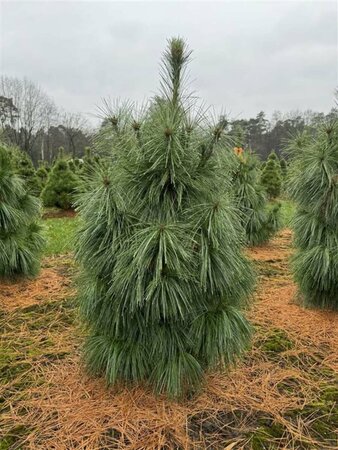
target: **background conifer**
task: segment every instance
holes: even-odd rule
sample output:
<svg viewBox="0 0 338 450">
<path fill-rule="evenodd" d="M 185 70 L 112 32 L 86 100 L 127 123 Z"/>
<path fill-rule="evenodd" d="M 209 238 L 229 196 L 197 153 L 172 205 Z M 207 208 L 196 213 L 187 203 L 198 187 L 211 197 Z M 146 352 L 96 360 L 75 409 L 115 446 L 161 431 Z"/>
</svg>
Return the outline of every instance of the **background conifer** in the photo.
<svg viewBox="0 0 338 450">
<path fill-rule="evenodd" d="M 39 187 L 39 195 L 47 183 L 48 176 L 48 172 L 46 166 L 46 165 L 42 160 L 41 162 L 40 160 L 38 169 L 36 171 L 36 176 L 38 181 Z"/>
<path fill-rule="evenodd" d="M 44 206 L 49 207 L 58 207 L 66 210 L 72 208 L 76 191 L 79 185 L 79 180 L 76 174 L 70 169 L 67 161 L 64 157 L 62 151 L 59 157 L 54 164 L 50 172 L 45 186 L 41 194 L 41 196 Z"/>
<path fill-rule="evenodd" d="M 37 274 L 39 267 L 40 256 L 44 241 L 42 237 L 40 227 L 37 222 L 40 215 L 40 203 L 38 199 L 27 193 L 25 181 L 18 176 L 12 164 L 11 155 L 6 146 L 0 143 L 0 277 L 17 275 L 32 276 Z"/>
<path fill-rule="evenodd" d="M 273 199 L 279 196 L 281 192 L 282 182 L 281 168 L 279 162 L 278 158 L 274 151 L 272 151 L 269 156 L 265 165 L 262 171 L 261 182 L 265 189 L 269 197 L 269 198 Z"/>
<path fill-rule="evenodd" d="M 283 179 L 284 181 L 287 175 L 287 163 L 285 159 L 283 158 L 281 158 L 280 161 L 281 172 Z"/>
<path fill-rule="evenodd" d="M 242 224 L 246 233 L 247 243 L 250 245 L 258 245 L 267 241 L 280 227 L 280 204 L 268 205 L 266 193 L 260 182 L 260 177 L 259 162 L 255 156 L 249 152 L 244 152 L 238 155 L 238 164 L 234 176 L 234 190 L 237 204 L 242 214 Z"/>
<path fill-rule="evenodd" d="M 38 178 L 37 179 L 36 171 L 34 167 L 31 159 L 26 152 L 19 152 L 16 160 L 17 172 L 20 178 L 25 181 L 26 188 L 29 193 L 35 196 L 40 196 L 41 189 Z"/>
<path fill-rule="evenodd" d="M 320 129 L 315 137 L 304 134 L 297 137 L 289 146 L 292 159 L 292 163 L 289 167 L 289 192 L 297 204 L 297 209 L 293 224 L 295 239 L 296 251 L 293 261 L 293 270 L 304 304 L 312 307 L 338 309 L 338 125 L 336 121 Z"/>
</svg>

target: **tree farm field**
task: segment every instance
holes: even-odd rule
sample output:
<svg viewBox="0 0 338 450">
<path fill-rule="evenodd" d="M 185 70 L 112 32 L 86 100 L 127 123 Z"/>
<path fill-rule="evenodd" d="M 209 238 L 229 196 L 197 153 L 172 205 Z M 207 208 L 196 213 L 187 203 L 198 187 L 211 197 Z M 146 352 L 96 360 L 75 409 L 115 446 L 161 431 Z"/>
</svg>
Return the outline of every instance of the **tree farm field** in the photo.
<svg viewBox="0 0 338 450">
<path fill-rule="evenodd" d="M 246 314 L 255 328 L 251 346 L 237 365 L 226 371 L 209 371 L 199 391 L 186 400 L 173 400 L 161 395 L 156 397 L 147 386 L 126 385 L 107 388 L 104 379 L 88 377 L 81 361 L 81 347 L 86 332 L 79 319 L 77 309 L 77 268 L 73 256 L 73 240 L 80 219 L 73 214 L 59 215 L 52 210 L 45 210 L 42 226 L 47 240 L 40 274 L 34 279 L 3 282 L 0 294 L 0 326 L 1 330 L 0 353 L 0 449 L 64 449 L 229 449 L 337 449 L 338 423 L 338 336 L 337 313 L 304 308 L 297 304 L 296 293 L 288 262 L 293 251 L 292 236 L 289 225 L 295 208 L 290 201 L 282 200 L 283 228 L 266 244 L 249 248 L 247 252 L 254 265 L 257 281 L 252 303 Z"/>
</svg>

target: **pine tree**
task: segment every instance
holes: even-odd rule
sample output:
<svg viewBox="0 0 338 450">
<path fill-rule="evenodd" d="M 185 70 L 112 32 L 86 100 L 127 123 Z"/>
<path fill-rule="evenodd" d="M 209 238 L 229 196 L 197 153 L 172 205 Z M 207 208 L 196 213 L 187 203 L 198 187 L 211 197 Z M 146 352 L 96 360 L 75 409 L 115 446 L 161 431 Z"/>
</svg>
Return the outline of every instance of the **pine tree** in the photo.
<svg viewBox="0 0 338 450">
<path fill-rule="evenodd" d="M 279 163 L 279 159 L 275 151 L 276 150 L 272 150 L 269 155 L 268 158 L 268 160 L 271 159 L 275 161 L 277 162 L 275 163 Z"/>
<path fill-rule="evenodd" d="M 245 145 L 246 137 L 246 131 L 241 125 L 237 124 L 235 124 L 231 130 L 230 132 L 230 136 L 232 137 L 235 148 L 239 149 L 243 149 Z"/>
<path fill-rule="evenodd" d="M 130 108 L 119 110 L 114 116 L 116 136 L 112 139 L 111 164 L 97 170 L 97 178 L 91 182 L 90 189 L 81 196 L 78 205 L 83 224 L 78 234 L 76 255 L 82 269 L 80 304 L 89 332 L 84 355 L 90 373 L 104 375 L 108 383 L 123 382 L 148 382 L 156 392 L 164 392 L 171 396 L 178 396 L 198 386 L 206 369 L 228 365 L 246 348 L 250 335 L 250 327 L 240 310 L 252 290 L 253 276 L 250 264 L 241 251 L 242 238 L 237 211 L 231 199 L 231 175 L 236 158 L 232 150 L 224 151 L 227 140 L 222 122 L 207 129 L 200 114 L 193 116 L 192 100 L 182 95 L 182 79 L 190 53 L 181 39 L 172 39 L 163 57 L 162 90 L 161 101 L 154 101 L 142 118 Z"/>
<path fill-rule="evenodd" d="M 41 191 L 39 181 L 36 175 L 36 172 L 31 159 L 26 152 L 20 152 L 16 163 L 17 165 L 17 172 L 20 178 L 25 181 L 26 188 L 29 193 L 35 196 L 39 196 Z"/>
<path fill-rule="evenodd" d="M 304 134 L 297 137 L 289 146 L 292 159 L 292 163 L 289 167 L 289 191 L 291 196 L 296 202 L 297 208 L 293 224 L 295 238 L 296 252 L 293 259 L 293 271 L 304 305 L 317 308 L 338 309 L 338 122 L 334 122 L 319 130 L 315 137 Z"/>
<path fill-rule="evenodd" d="M 264 168 L 262 171 L 261 182 L 265 189 L 269 197 L 269 198 L 273 199 L 279 196 L 281 192 L 282 183 L 281 170 L 280 166 L 279 161 L 275 152 L 271 152 Z"/>
<path fill-rule="evenodd" d="M 287 175 L 287 163 L 285 159 L 283 158 L 280 159 L 280 164 L 281 172 L 283 179 L 285 179 Z"/>
<path fill-rule="evenodd" d="M 241 221 L 246 233 L 247 243 L 250 245 L 259 245 L 267 241 L 280 227 L 280 204 L 274 204 L 269 208 L 265 191 L 260 182 L 260 177 L 259 162 L 254 154 L 247 152 L 238 155 L 238 164 L 234 176 L 234 191 L 237 204 L 242 214 L 242 219 Z"/>
<path fill-rule="evenodd" d="M 11 159 L 9 149 L 0 143 L 0 277 L 8 277 L 16 275 L 31 276 L 36 275 L 39 269 L 40 256 L 44 243 L 39 226 L 37 222 L 40 215 L 40 204 L 38 199 L 27 193 L 25 182 L 16 174 Z"/>
<path fill-rule="evenodd" d="M 41 162 L 40 160 L 38 169 L 36 171 L 36 176 L 38 181 L 39 189 L 39 193 L 41 193 L 47 182 L 48 176 L 48 172 L 46 168 L 46 164 L 42 161 Z"/>
<path fill-rule="evenodd" d="M 48 176 L 47 182 L 41 194 L 41 196 L 44 206 L 49 207 L 56 207 L 67 210 L 72 208 L 74 203 L 74 197 L 79 184 L 79 179 L 70 169 L 67 161 L 64 157 L 63 151 L 59 153 L 61 154 L 54 164 Z"/>
</svg>

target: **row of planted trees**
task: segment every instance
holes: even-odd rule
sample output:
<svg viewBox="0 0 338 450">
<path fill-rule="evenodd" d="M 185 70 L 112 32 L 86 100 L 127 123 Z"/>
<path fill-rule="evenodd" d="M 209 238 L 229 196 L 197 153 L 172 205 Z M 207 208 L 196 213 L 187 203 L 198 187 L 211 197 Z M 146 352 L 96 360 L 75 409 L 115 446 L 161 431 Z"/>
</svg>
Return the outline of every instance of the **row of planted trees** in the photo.
<svg viewBox="0 0 338 450">
<path fill-rule="evenodd" d="M 255 160 L 255 170 L 257 174 L 255 177 L 255 183 L 259 182 L 264 188 L 269 199 L 275 199 L 285 192 L 285 183 L 287 172 L 287 161 L 283 158 L 279 159 L 275 151 L 273 149 L 268 156 L 267 160 L 261 163 L 256 157 Z M 239 156 L 243 153 L 243 149 L 245 140 L 245 135 L 244 130 L 240 127 L 235 127 L 231 135 L 235 146 L 234 150 Z M 248 153 L 252 153 L 250 149 L 245 152 Z M 251 166 L 254 159 L 250 159 Z M 250 157 L 246 156 L 247 160 Z"/>
<path fill-rule="evenodd" d="M 66 155 L 61 146 L 58 156 L 50 166 L 42 160 L 36 170 L 27 154 L 14 148 L 10 150 L 14 168 L 19 176 L 24 180 L 27 191 L 32 195 L 41 198 L 44 206 L 68 209 L 74 206 L 75 193 L 84 189 L 89 178 L 97 165 L 104 164 L 104 159 L 97 155 L 93 156 L 90 147 L 86 147 L 83 159 L 73 159 Z M 234 150 L 239 159 L 238 165 L 233 175 L 235 190 L 235 195 L 246 210 L 253 209 L 258 215 L 263 207 L 265 210 L 267 200 L 273 200 L 281 194 L 282 186 L 282 181 L 285 177 L 286 166 L 283 174 L 281 162 L 286 160 L 279 161 L 275 153 L 271 153 L 266 163 L 261 164 L 251 151 L 245 151 L 241 148 L 235 147 Z M 252 199 L 253 192 L 257 199 L 261 198 L 258 203 Z M 253 244 L 263 242 L 264 240 L 252 240 Z"/>
<path fill-rule="evenodd" d="M 85 147 L 85 154 L 83 158 L 73 158 L 65 154 L 64 150 L 61 146 L 57 157 L 50 166 L 45 162 L 41 161 L 38 168 L 35 169 L 27 153 L 22 152 L 15 148 L 10 148 L 10 152 L 13 168 L 19 176 L 24 182 L 28 193 L 36 197 L 40 197 L 45 207 L 56 207 L 64 209 L 69 209 L 73 207 L 76 192 L 83 190 L 87 179 L 90 175 L 95 164 L 99 162 L 98 156 L 93 157 L 90 147 Z"/>
<path fill-rule="evenodd" d="M 172 39 L 163 57 L 161 96 L 156 98 L 142 114 L 128 107 L 118 109 L 108 122 L 112 125 L 101 137 L 110 149 L 110 161 L 98 166 L 94 176 L 89 178 L 77 202 L 77 208 L 82 219 L 76 242 L 76 258 L 81 268 L 80 309 L 88 331 L 83 354 L 91 374 L 103 375 L 110 384 L 120 381 L 150 383 L 156 391 L 178 396 L 198 387 L 207 369 L 223 367 L 233 363 L 250 342 L 251 328 L 243 312 L 253 291 L 254 279 L 252 268 L 243 251 L 244 244 L 259 244 L 269 239 L 279 226 L 279 204 L 268 206 L 257 161 L 249 152 L 233 151 L 233 145 L 224 131 L 224 121 L 210 125 L 190 98 L 183 96 L 182 79 L 190 55 L 182 39 Z M 289 146 L 293 163 L 290 170 L 289 190 L 299 206 L 294 223 L 297 249 L 293 262 L 293 268 L 302 300 L 308 305 L 338 309 L 338 128 L 335 124 L 315 137 L 299 138 Z M 7 276 L 21 273 L 27 275 L 35 273 L 43 243 L 38 222 L 39 202 L 25 191 L 23 181 L 14 173 L 6 148 L 0 148 L 0 275 Z M 65 160 L 60 159 L 53 171 L 61 170 Z"/>
</svg>

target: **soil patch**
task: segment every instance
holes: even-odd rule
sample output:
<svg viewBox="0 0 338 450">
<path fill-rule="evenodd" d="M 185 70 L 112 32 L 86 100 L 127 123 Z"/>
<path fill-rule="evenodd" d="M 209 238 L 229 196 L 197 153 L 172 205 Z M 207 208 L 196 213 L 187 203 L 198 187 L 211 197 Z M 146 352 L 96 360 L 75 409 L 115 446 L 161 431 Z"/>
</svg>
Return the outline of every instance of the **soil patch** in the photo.
<svg viewBox="0 0 338 450">
<path fill-rule="evenodd" d="M 77 213 L 72 209 L 68 210 L 58 209 L 54 209 L 48 210 L 48 209 L 43 212 L 42 217 L 43 219 L 58 218 L 72 218 L 76 217 Z"/>
</svg>

